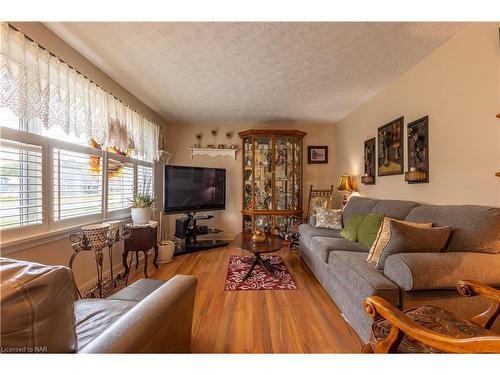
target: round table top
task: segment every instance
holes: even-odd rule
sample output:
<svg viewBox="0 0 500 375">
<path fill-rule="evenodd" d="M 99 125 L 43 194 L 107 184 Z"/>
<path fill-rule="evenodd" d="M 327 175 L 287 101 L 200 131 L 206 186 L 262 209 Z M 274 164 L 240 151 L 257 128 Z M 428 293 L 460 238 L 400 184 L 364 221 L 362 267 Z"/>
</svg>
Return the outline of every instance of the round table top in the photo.
<svg viewBox="0 0 500 375">
<path fill-rule="evenodd" d="M 281 249 L 283 245 L 283 241 L 279 236 L 270 234 L 266 234 L 266 239 L 262 242 L 256 242 L 252 240 L 253 233 L 249 232 L 242 232 L 235 236 L 234 241 L 234 245 L 244 250 L 255 253 L 268 253 L 277 251 Z"/>
</svg>

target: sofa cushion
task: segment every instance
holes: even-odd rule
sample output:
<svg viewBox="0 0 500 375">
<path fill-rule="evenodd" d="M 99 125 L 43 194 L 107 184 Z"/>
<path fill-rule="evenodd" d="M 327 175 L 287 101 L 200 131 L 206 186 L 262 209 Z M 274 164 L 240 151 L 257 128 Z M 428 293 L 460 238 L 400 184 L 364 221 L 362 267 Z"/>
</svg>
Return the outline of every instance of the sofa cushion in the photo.
<svg viewBox="0 0 500 375">
<path fill-rule="evenodd" d="M 382 251 L 379 260 L 375 266 L 384 268 L 385 262 L 389 256 L 400 253 L 439 253 L 445 246 L 452 231 L 451 227 L 430 227 L 428 228 L 409 225 L 399 221 L 393 220 L 389 222 L 390 230 L 390 239 Z"/>
<path fill-rule="evenodd" d="M 331 237 L 340 238 L 340 231 L 331 229 L 323 228 L 316 228 L 308 224 L 301 224 L 299 227 L 299 233 L 302 240 L 307 243 L 310 247 L 312 238 L 320 236 L 323 237 Z"/>
<path fill-rule="evenodd" d="M 4 352 L 23 352 L 38 350 L 50 352 L 74 352 L 77 348 L 77 337 L 75 329 L 75 320 L 73 308 L 73 303 L 78 299 L 78 293 L 71 270 L 63 266 L 51 266 L 5 258 L 0 258 L 0 276 L 1 280 L 0 289 L 1 345 Z"/>
<path fill-rule="evenodd" d="M 366 198 L 355 196 L 350 198 L 343 210 L 343 225 L 345 226 L 349 220 L 352 215 L 357 213 L 360 214 L 366 214 L 370 213 L 380 200 Z"/>
<path fill-rule="evenodd" d="M 83 299 L 76 302 L 74 307 L 76 319 L 76 331 L 78 339 L 78 350 L 80 350 L 106 330 L 109 326 L 119 319 L 128 311 L 138 303 L 134 301 L 98 299 L 97 299 Z"/>
<path fill-rule="evenodd" d="M 422 205 L 411 210 L 406 220 L 418 222 L 426 222 L 431 221 L 437 226 L 451 226 L 453 230 L 447 250 L 452 251 L 495 253 L 500 252 L 500 208 L 472 205 Z"/>
<path fill-rule="evenodd" d="M 395 306 L 399 306 L 399 289 L 396 284 L 384 276 L 383 272 L 377 269 L 371 264 L 366 263 L 366 253 L 342 251 L 330 251 L 328 262 L 329 267 L 338 279 L 342 279 L 344 284 L 351 290 L 354 291 L 360 305 L 360 309 L 363 309 L 362 304 L 365 298 L 373 295 L 377 295 L 382 297 Z"/>
<path fill-rule="evenodd" d="M 332 251 L 341 251 L 362 252 L 366 252 L 366 248 L 360 244 L 356 242 L 351 242 L 343 238 L 319 237 L 314 237 L 311 241 L 311 245 L 312 251 L 316 252 L 321 258 L 324 262 L 328 262 L 329 253 Z"/>
<path fill-rule="evenodd" d="M 384 214 L 379 214 L 371 213 L 366 215 L 361 224 L 358 231 L 358 242 L 360 243 L 368 249 L 372 246 L 376 238 L 378 233 L 381 226 L 382 221 L 384 218 Z"/>
<path fill-rule="evenodd" d="M 405 219 L 413 208 L 414 208 L 420 205 L 415 202 L 410 201 L 398 200 L 380 200 L 373 208 L 371 212 L 381 214 L 396 219 L 401 220 Z"/>
<path fill-rule="evenodd" d="M 347 223 L 344 227 L 342 231 L 340 233 L 341 236 L 346 239 L 353 242 L 357 242 L 358 240 L 358 232 L 361 225 L 361 224 L 365 218 L 366 214 L 355 214 L 351 215 Z"/>
</svg>

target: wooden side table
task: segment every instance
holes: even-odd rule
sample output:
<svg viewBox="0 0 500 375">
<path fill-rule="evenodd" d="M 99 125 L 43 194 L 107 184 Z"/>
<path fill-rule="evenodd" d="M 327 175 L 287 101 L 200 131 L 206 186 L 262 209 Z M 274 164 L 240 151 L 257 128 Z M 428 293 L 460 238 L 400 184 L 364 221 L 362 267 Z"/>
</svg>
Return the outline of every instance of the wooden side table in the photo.
<svg viewBox="0 0 500 375">
<path fill-rule="evenodd" d="M 122 260 L 125 269 L 126 281 L 126 285 L 128 285 L 128 279 L 133 257 L 130 260 L 130 264 L 127 264 L 127 260 L 129 252 L 136 252 L 136 259 L 138 259 L 138 253 L 143 252 L 145 256 L 144 274 L 146 279 L 147 277 L 148 254 L 149 250 L 154 249 L 154 256 L 153 263 L 156 268 L 158 268 L 157 261 L 158 256 L 157 233 L 157 227 L 140 227 L 130 226 L 131 233 L 129 238 L 125 240 L 124 249 Z"/>
</svg>

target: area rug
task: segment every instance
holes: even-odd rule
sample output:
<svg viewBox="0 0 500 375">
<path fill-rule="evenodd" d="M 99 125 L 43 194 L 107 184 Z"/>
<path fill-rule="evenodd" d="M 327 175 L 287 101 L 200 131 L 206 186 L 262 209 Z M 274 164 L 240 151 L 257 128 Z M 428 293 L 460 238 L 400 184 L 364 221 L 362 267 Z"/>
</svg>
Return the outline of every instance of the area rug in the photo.
<svg viewBox="0 0 500 375">
<path fill-rule="evenodd" d="M 242 280 L 250 268 L 253 260 L 253 256 L 230 256 L 225 285 L 225 291 L 248 290 L 297 290 L 296 285 L 285 264 L 280 256 L 262 256 L 263 259 L 269 259 L 270 263 L 275 275 L 274 277 L 264 270 L 260 264 L 256 265 L 250 277 L 243 281 Z"/>
</svg>

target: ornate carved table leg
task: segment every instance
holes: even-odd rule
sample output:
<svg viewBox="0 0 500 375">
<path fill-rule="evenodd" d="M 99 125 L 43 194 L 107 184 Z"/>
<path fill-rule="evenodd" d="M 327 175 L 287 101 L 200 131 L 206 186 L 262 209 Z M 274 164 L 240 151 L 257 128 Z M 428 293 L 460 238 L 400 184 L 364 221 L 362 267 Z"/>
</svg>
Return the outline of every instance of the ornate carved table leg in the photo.
<svg viewBox="0 0 500 375">
<path fill-rule="evenodd" d="M 122 263 L 124 267 L 125 271 L 124 277 L 126 278 L 126 285 L 128 284 L 128 280 L 129 270 L 130 270 L 128 264 L 127 265 L 128 251 L 126 250 L 125 249 L 122 255 Z"/>
<path fill-rule="evenodd" d="M 153 263 L 157 270 L 158 268 L 157 260 L 158 256 L 158 245 L 155 245 L 154 248 L 154 254 L 155 254 L 154 256 Z"/>
<path fill-rule="evenodd" d="M 145 278 L 148 278 L 147 272 L 148 258 L 148 254 L 149 250 L 145 250 L 147 251 L 144 251 L 145 257 L 144 272 Z"/>
</svg>

